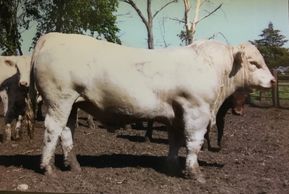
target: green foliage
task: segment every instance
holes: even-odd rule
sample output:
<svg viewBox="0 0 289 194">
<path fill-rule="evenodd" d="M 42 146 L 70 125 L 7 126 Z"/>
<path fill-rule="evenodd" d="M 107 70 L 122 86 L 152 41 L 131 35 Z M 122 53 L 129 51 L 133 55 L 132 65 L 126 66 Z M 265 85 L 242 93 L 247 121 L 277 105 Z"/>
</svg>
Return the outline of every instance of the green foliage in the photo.
<svg viewBox="0 0 289 194">
<path fill-rule="evenodd" d="M 267 28 L 263 30 L 261 34 L 259 36 L 262 38 L 258 40 L 254 40 L 252 43 L 256 45 L 260 51 L 269 67 L 272 68 L 282 65 L 283 66 L 289 66 L 289 51 L 288 49 L 283 47 L 283 45 L 289 40 L 286 40 L 284 35 L 280 34 L 280 30 L 276 30 L 271 22 L 270 22 Z"/>
<path fill-rule="evenodd" d="M 24 5 L 26 1 L 27 0 L 0 0 L 0 48 L 2 52 L 2 55 L 13 55 L 22 54 L 21 45 L 22 42 L 21 37 L 21 31 L 27 29 L 29 25 L 29 21 L 30 22 L 24 13 L 19 10 L 24 10 Z"/>
<path fill-rule="evenodd" d="M 177 35 L 181 40 L 182 43 L 185 43 L 185 45 L 188 45 L 192 43 L 193 42 L 192 37 L 193 39 L 193 34 L 192 30 L 180 30 L 182 31 L 178 34 Z"/>
<path fill-rule="evenodd" d="M 3 51 L 2 55 L 13 55 L 22 54 L 21 45 L 22 44 L 21 33 L 29 28 L 31 22 L 36 22 L 37 26 L 37 31 L 34 39 L 34 43 L 42 34 L 54 31 L 55 32 L 90 34 L 92 36 L 98 38 L 104 38 L 109 41 L 113 42 L 120 43 L 120 39 L 116 35 L 119 30 L 116 24 L 116 18 L 115 14 L 118 4 L 118 0 L 0 0 L 0 51 Z"/>
<path fill-rule="evenodd" d="M 88 33 L 95 37 L 99 39 L 104 38 L 109 41 L 113 42 L 120 43 L 120 39 L 118 38 L 116 34 L 119 30 L 116 25 L 116 16 L 112 14 L 116 11 L 118 4 L 118 0 L 48 0 L 32 0 L 26 3 L 26 11 L 33 19 L 37 21 L 37 32 L 34 38 L 34 43 L 42 34 L 50 32 L 77 33 L 81 34 Z"/>
</svg>

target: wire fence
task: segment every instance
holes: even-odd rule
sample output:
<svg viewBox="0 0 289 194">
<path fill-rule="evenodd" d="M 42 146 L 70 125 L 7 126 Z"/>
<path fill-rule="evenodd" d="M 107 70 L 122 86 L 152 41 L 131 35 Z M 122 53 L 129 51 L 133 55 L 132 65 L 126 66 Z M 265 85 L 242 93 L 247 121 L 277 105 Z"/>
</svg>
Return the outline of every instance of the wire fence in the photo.
<svg viewBox="0 0 289 194">
<path fill-rule="evenodd" d="M 273 89 L 267 90 L 253 90 L 253 93 L 250 94 L 249 99 L 249 103 L 253 105 L 260 106 L 265 107 L 263 106 L 269 107 L 271 106 L 279 108 L 289 108 L 289 73 L 285 74 L 278 73 L 277 71 L 273 71 L 273 74 L 276 80 L 276 82 L 272 88 Z"/>
</svg>

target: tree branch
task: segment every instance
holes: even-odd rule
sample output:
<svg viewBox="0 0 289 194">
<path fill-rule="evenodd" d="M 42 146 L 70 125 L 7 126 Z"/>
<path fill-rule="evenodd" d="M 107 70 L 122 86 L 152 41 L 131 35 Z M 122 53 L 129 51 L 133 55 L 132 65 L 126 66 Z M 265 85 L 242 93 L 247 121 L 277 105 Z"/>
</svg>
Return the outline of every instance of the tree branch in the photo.
<svg viewBox="0 0 289 194">
<path fill-rule="evenodd" d="M 229 43 L 229 42 L 225 35 L 221 32 L 216 32 L 218 33 L 214 33 L 211 37 L 207 38 L 210 40 L 210 39 L 214 39 L 216 36 L 220 34 L 225 40 L 228 45 Z"/>
<path fill-rule="evenodd" d="M 176 21 L 181 23 L 185 23 L 185 21 L 183 20 L 181 20 L 177 18 L 168 18 L 171 20 Z"/>
<path fill-rule="evenodd" d="M 222 7 L 223 3 L 222 3 L 211 12 L 205 16 L 204 16 L 196 22 L 196 24 L 208 17 L 214 13 Z"/>
<path fill-rule="evenodd" d="M 173 3 L 175 3 L 179 1 L 177 0 L 173 0 L 169 2 L 164 5 L 158 10 L 153 14 L 153 18 L 155 18 L 158 14 L 158 13 L 168 6 L 169 5 Z"/>
<path fill-rule="evenodd" d="M 148 22 L 141 11 L 137 6 L 133 0 L 119 0 L 130 5 L 137 13 L 141 19 L 142 21 L 146 26 L 147 28 L 148 26 Z"/>
</svg>

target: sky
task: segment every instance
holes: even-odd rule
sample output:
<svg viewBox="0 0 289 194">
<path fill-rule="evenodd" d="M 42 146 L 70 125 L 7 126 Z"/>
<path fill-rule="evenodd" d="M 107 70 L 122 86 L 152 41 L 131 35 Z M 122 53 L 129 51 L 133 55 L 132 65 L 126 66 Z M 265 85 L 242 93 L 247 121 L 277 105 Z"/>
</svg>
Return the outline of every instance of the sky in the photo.
<svg viewBox="0 0 289 194">
<path fill-rule="evenodd" d="M 207 13 L 215 9 L 221 3 L 223 3 L 222 8 L 198 24 L 195 39 L 206 39 L 215 35 L 215 39 L 234 45 L 251 40 L 259 39 L 262 31 L 268 26 L 269 22 L 273 23 L 275 29 L 279 29 L 284 36 L 289 40 L 288 2 L 288 0 L 210 0 L 210 2 L 202 5 L 200 12 L 200 17 L 207 15 Z M 178 46 L 182 43 L 177 35 L 183 29 L 184 25 L 174 19 L 180 20 L 183 19 L 183 1 L 179 0 L 179 2 L 172 4 L 158 14 L 154 21 L 154 25 L 153 30 L 155 39 L 154 44 L 156 48 L 168 46 Z M 120 2 L 117 14 L 117 24 L 120 29 L 119 36 L 123 45 L 135 47 L 147 48 L 147 33 L 144 25 L 134 10 L 126 3 Z M 29 48 L 33 37 L 35 33 L 35 24 L 30 29 L 23 33 L 23 50 L 24 54 L 30 54 Z M 170 0 L 152 0 L 152 11 L 153 13 Z M 136 3 L 140 8 L 146 15 L 146 0 L 135 0 Z M 190 12 L 193 19 L 194 9 Z M 286 43 L 285 47 L 289 48 L 289 43 Z M 194 4 L 191 5 L 194 8 Z"/>
<path fill-rule="evenodd" d="M 222 8 L 197 25 L 196 39 L 207 39 L 215 34 L 220 41 L 227 41 L 231 44 L 238 44 L 245 41 L 258 39 L 263 29 L 264 29 L 268 26 L 269 22 L 273 22 L 274 28 L 281 30 L 279 31 L 289 39 L 288 5 L 288 0 L 212 0 L 208 3 L 202 5 L 200 12 L 200 17 L 207 15 L 208 11 L 212 11 L 221 3 L 223 3 Z M 183 1 L 179 0 L 177 4 L 172 4 L 161 12 L 154 20 L 155 47 L 165 47 L 164 40 L 168 45 L 173 46 L 180 45 L 180 39 L 176 36 L 183 28 L 183 24 L 174 20 L 176 18 L 180 20 L 183 18 Z M 124 3 L 120 3 L 118 13 L 120 15 L 131 13 L 128 15 L 118 17 L 118 25 L 121 30 L 120 35 L 123 44 L 125 45 L 137 47 L 146 47 L 146 30 L 144 25 L 131 7 Z M 152 0 L 153 13 L 157 10 L 169 0 Z M 145 5 L 144 0 L 134 0 L 142 9 L 145 14 Z M 225 40 L 221 34 L 221 33 L 227 38 Z M 192 9 L 192 15 L 195 12 Z M 288 43 L 285 47 L 289 47 Z"/>
</svg>

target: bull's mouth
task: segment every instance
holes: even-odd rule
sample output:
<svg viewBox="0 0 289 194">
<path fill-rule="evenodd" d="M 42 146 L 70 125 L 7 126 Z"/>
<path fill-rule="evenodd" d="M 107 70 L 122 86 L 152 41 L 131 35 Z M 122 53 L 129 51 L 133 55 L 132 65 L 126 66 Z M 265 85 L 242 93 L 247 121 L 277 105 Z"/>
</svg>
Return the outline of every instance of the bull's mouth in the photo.
<svg viewBox="0 0 289 194">
<path fill-rule="evenodd" d="M 265 84 L 256 85 L 251 87 L 251 88 L 261 90 L 267 90 L 272 88 L 273 86 L 274 85 L 270 83 L 268 84 L 265 85 Z"/>
</svg>

